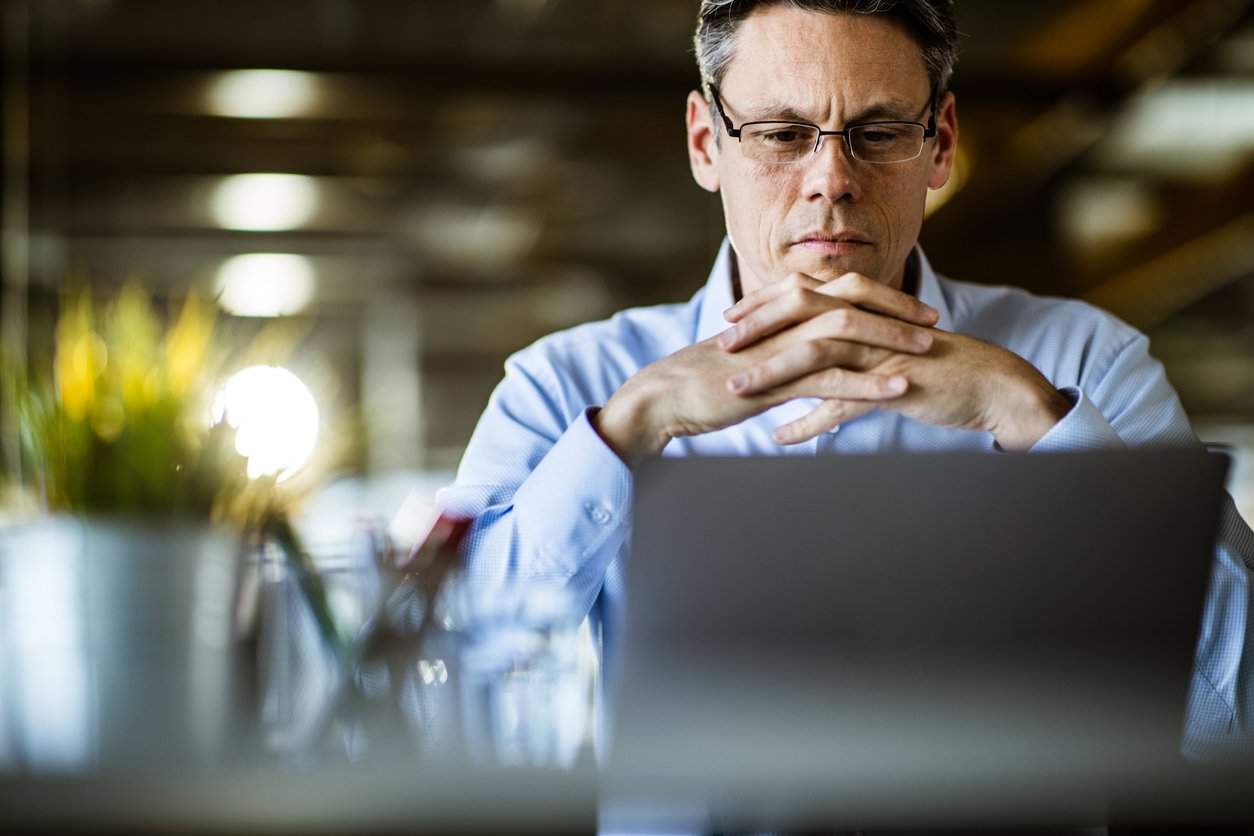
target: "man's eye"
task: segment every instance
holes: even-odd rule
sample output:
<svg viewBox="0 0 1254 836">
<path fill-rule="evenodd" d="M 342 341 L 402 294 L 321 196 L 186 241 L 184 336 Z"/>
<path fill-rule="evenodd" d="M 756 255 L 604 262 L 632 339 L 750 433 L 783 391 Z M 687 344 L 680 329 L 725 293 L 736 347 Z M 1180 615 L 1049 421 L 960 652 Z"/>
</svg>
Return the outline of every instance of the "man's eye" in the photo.
<svg viewBox="0 0 1254 836">
<path fill-rule="evenodd" d="M 780 130 L 764 134 L 763 138 L 768 141 L 784 144 L 794 143 L 802 140 L 802 134 L 795 130 Z"/>
<path fill-rule="evenodd" d="M 902 138 L 904 131 L 900 129 L 889 127 L 862 128 L 859 138 L 863 142 L 869 144 L 890 144 L 899 140 Z"/>
<path fill-rule="evenodd" d="M 809 134 L 805 131 L 793 126 L 782 126 L 777 128 L 762 128 L 752 133 L 750 137 L 753 141 L 763 145 L 778 146 L 784 146 L 804 144 L 809 141 Z"/>
</svg>

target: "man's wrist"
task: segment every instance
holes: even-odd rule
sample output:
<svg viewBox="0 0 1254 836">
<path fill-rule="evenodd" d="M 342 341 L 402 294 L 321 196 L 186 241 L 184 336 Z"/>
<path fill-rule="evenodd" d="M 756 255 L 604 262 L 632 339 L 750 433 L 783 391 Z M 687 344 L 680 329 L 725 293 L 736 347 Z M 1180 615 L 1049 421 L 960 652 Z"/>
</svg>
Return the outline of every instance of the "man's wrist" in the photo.
<svg viewBox="0 0 1254 836">
<path fill-rule="evenodd" d="M 1067 415 L 1074 406 L 1072 400 L 1042 377 L 1024 390 L 1019 396 L 1011 399 L 1006 417 L 993 428 L 992 433 L 998 445 L 1006 451 L 1024 452 L 1030 449 Z"/>
<path fill-rule="evenodd" d="M 628 466 L 633 466 L 642 459 L 660 452 L 670 438 L 664 434 L 651 429 L 646 410 L 641 403 L 620 391 L 611 397 L 604 406 L 591 415 L 590 420 L 592 426 L 609 448 Z"/>
</svg>

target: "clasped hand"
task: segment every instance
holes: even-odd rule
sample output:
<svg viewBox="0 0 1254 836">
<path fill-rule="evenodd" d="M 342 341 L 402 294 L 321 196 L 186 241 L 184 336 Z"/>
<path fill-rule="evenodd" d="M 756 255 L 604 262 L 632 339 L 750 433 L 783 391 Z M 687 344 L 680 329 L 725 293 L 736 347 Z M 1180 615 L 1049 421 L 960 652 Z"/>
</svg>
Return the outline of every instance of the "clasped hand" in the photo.
<svg viewBox="0 0 1254 836">
<path fill-rule="evenodd" d="M 595 418 L 596 426 L 609 445 L 628 463 L 660 450 L 670 438 L 702 434 L 733 425 L 796 397 L 821 401 L 808 415 L 774 430 L 775 439 L 784 445 L 802 442 L 879 407 L 932 425 L 990 432 L 1005 449 L 1027 449 L 1061 418 L 1072 405 L 1032 366 L 1014 353 L 982 341 L 935 328 L 939 312 L 914 297 L 852 272 L 826 283 L 799 273 L 750 293 L 724 313 L 731 326 L 724 333 L 686 348 L 643 369 L 624 384 Z"/>
</svg>

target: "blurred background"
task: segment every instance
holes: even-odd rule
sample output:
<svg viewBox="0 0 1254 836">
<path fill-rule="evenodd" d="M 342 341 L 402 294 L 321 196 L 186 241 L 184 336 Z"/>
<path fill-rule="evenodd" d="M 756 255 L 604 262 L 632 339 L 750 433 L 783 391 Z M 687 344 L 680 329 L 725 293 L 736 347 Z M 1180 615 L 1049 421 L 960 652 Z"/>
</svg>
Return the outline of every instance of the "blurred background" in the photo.
<svg viewBox="0 0 1254 836">
<path fill-rule="evenodd" d="M 136 279 L 158 300 L 180 300 L 193 288 L 218 301 L 234 333 L 249 335 L 279 314 L 298 337 L 288 365 L 310 384 L 340 446 L 339 473 L 313 507 L 414 518 L 455 465 L 508 355 L 546 333 L 633 305 L 685 300 L 703 283 L 722 234 L 718 200 L 691 183 L 684 146 L 683 98 L 698 82 L 689 44 L 697 3 L 687 0 L 3 0 L 3 341 L 33 350 L 50 340 L 49 317 L 66 282 L 87 280 L 102 293 Z M 1248 462 L 1254 443 L 1254 6 L 1249 0 L 958 0 L 964 47 L 954 83 L 962 128 L 959 165 L 951 186 L 935 196 L 922 241 L 936 269 L 950 276 L 1090 299 L 1145 330 L 1205 440 L 1229 444 Z M 1248 519 L 1254 506 L 1254 479 L 1242 468 L 1233 485 Z"/>
</svg>

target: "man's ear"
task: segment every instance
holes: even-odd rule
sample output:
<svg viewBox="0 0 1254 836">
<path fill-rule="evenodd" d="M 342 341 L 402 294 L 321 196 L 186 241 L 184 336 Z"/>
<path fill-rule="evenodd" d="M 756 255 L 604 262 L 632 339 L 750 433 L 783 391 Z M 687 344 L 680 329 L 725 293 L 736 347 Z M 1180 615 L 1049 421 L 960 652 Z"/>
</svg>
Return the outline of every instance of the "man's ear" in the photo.
<svg viewBox="0 0 1254 836">
<path fill-rule="evenodd" d="M 941 188 L 948 181 L 953 165 L 958 139 L 958 126 L 956 114 L 956 101 L 952 92 L 948 92 L 942 98 L 939 104 L 936 124 L 937 134 L 932 147 L 928 185 L 933 190 Z"/>
<path fill-rule="evenodd" d="M 710 192 L 717 192 L 719 188 L 719 178 L 715 163 L 718 155 L 717 140 L 711 119 L 710 105 L 700 92 L 694 90 L 688 95 L 686 116 L 688 153 L 693 176 L 698 185 Z"/>
</svg>

